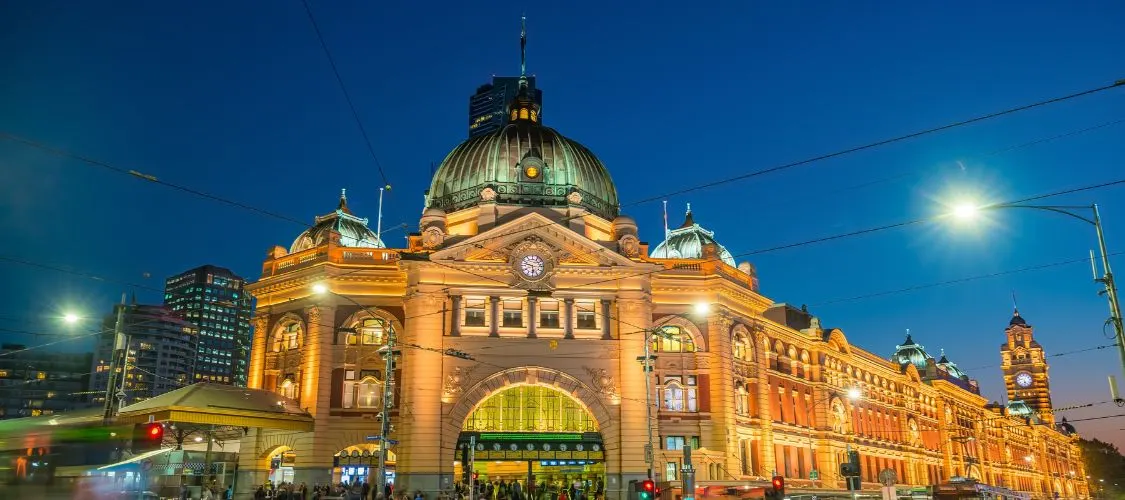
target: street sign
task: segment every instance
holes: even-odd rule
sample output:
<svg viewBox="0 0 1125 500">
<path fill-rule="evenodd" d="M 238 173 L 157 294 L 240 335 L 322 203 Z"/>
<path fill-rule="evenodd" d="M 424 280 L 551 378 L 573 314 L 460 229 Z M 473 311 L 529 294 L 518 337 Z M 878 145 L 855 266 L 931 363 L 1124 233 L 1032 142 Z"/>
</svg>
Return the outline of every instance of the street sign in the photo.
<svg viewBox="0 0 1125 500">
<path fill-rule="evenodd" d="M 367 441 L 378 441 L 380 440 L 380 436 L 376 435 L 370 435 L 366 436 L 366 438 Z"/>
<path fill-rule="evenodd" d="M 397 445 L 399 442 L 397 440 L 391 439 L 386 439 L 385 442 L 389 445 Z"/>
<path fill-rule="evenodd" d="M 809 475 L 810 480 L 814 480 L 814 481 L 819 479 L 819 471 L 814 469 L 810 473 L 810 477 Z"/>
</svg>

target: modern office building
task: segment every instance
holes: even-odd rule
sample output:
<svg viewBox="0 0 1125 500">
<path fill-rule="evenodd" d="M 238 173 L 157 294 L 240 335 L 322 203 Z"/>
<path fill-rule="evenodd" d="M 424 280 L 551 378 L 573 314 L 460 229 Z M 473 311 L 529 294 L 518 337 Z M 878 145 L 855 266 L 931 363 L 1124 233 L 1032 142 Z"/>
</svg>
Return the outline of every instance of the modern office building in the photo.
<svg viewBox="0 0 1125 500">
<path fill-rule="evenodd" d="M 27 349 L 21 344 L 2 344 L 0 348 L 0 419 L 50 415 L 90 405 L 87 390 L 89 383 L 92 353 L 60 353 L 45 349 Z"/>
<path fill-rule="evenodd" d="M 195 382 L 193 375 L 197 359 L 198 339 L 198 327 L 185 319 L 162 305 L 117 304 L 114 313 L 105 318 L 93 361 L 93 372 L 89 389 L 93 401 L 98 404 L 104 404 L 114 350 L 114 330 L 118 308 L 124 308 L 122 329 L 128 341 L 128 352 L 124 381 L 125 405 L 153 397 Z"/>
<path fill-rule="evenodd" d="M 853 343 L 842 329 L 826 326 L 809 311 L 776 303 L 762 290 L 754 265 L 735 259 L 692 214 L 653 248 L 639 239 L 638 222 L 621 212 L 616 187 L 608 169 L 587 147 L 541 124 L 538 103 L 525 88 L 508 105 L 507 124 L 493 133 L 470 138 L 452 150 L 433 176 L 418 227 L 403 249 L 382 248 L 365 224 L 350 225 L 326 237 L 315 228 L 302 233 L 291 248 L 273 247 L 265 261 L 261 278 L 246 289 L 258 299 L 248 385 L 297 402 L 315 417 L 315 432 L 252 430 L 241 441 L 239 486 L 263 484 L 289 463 L 292 480 L 310 484 L 379 479 L 375 472 L 384 453 L 397 491 L 420 491 L 435 497 L 460 481 L 514 481 L 549 489 L 579 484 L 590 497 L 629 498 L 630 482 L 654 476 L 668 497 L 768 487 L 772 475 L 784 476 L 788 493 L 851 499 L 841 468 L 854 450 L 862 497 L 878 496 L 890 477 L 907 497 L 930 486 L 970 481 L 1017 498 L 1089 498 L 1090 491 L 1073 427 L 1051 424 L 1045 361 L 1023 317 L 1011 317 L 1000 353 L 1012 395 L 1026 399 L 1002 406 L 981 396 L 978 383 L 943 354 L 937 360 L 910 336 L 892 352 L 889 345 L 869 350 Z M 681 492 L 686 447 L 692 448 L 697 492 Z M 745 227 L 745 209 L 724 214 L 735 227 Z M 377 432 L 382 418 L 391 420 L 389 440 Z M 400 352 L 388 373 L 384 352 Z M 623 180 L 652 184 L 649 177 Z"/>
<path fill-rule="evenodd" d="M 519 91 L 520 77 L 504 77 L 494 76 L 491 83 L 485 84 L 479 87 L 474 95 L 469 98 L 469 138 L 489 134 L 501 129 L 509 123 L 508 105 L 516 96 Z M 535 77 L 527 77 L 528 91 L 530 97 L 538 106 L 542 106 L 542 92 L 535 87 Z"/>
<path fill-rule="evenodd" d="M 252 304 L 251 299 L 243 290 L 245 280 L 227 269 L 211 265 L 206 265 L 186 271 L 167 279 L 165 284 L 164 305 L 199 327 L 199 351 L 194 370 L 194 380 L 242 386 L 246 385 L 247 366 L 250 354 L 251 330 L 250 319 Z"/>
</svg>

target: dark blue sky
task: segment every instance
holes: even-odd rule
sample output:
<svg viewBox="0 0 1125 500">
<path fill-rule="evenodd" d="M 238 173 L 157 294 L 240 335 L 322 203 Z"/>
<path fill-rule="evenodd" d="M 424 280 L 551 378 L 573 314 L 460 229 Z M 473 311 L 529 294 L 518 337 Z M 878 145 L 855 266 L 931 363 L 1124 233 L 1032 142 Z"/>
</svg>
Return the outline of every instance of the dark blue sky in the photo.
<svg viewBox="0 0 1125 500">
<path fill-rule="evenodd" d="M 431 167 L 466 136 L 467 97 L 493 74 L 517 74 L 519 14 L 527 10 L 529 66 L 544 91 L 544 122 L 590 147 L 609 166 L 624 204 L 677 189 L 1125 79 L 1125 6 L 1118 2 L 907 2 L 731 2 L 724 9 L 679 2 L 634 9 L 605 2 L 565 2 L 556 5 L 313 1 L 312 6 L 392 185 L 383 220 L 416 228 Z M 126 2 L 4 2 L 0 15 L 0 130 L 303 220 L 332 210 L 340 188 L 348 188 L 353 209 L 374 220 L 380 180 L 300 2 Z M 934 224 L 755 256 L 764 294 L 778 301 L 810 304 L 826 325 L 841 327 L 854 343 L 888 356 L 908 328 L 935 356 L 940 348 L 981 381 L 988 398 L 1002 399 L 998 349 L 1012 309 L 1012 290 L 1046 350 L 1056 353 L 1111 343 L 1101 332 L 1107 309 L 1084 263 L 863 300 L 823 304 L 834 299 L 1084 257 L 1094 241 L 1092 229 L 1062 217 L 1011 210 L 972 234 Z M 1007 200 L 1125 177 L 1125 123 L 988 156 L 993 151 L 1125 118 L 1125 88 L 881 148 L 669 199 L 671 222 L 680 222 L 685 202 L 734 254 L 934 214 L 952 191 L 977 192 L 991 201 Z M 269 246 L 290 244 L 300 227 L 0 140 L 0 254 L 161 287 L 163 277 L 203 263 L 221 264 L 254 279 Z M 68 307 L 103 315 L 123 287 L 0 261 L 0 328 L 59 332 L 49 316 Z M 1121 372 L 1112 349 L 1055 358 L 1051 371 L 1055 406 L 1106 400 L 1105 374 Z M 1068 204 L 1102 203 L 1111 249 L 1125 250 L 1125 188 L 1111 188 L 1052 200 Z M 653 246 L 662 238 L 660 204 L 626 205 Z M 1119 442 L 1124 421 L 1110 419 L 1078 426 Z M 1069 418 L 1109 414 L 1114 410 L 1103 404 Z M 402 245 L 404 231 L 387 233 L 390 244 Z M 159 294 L 140 290 L 140 300 L 159 301 Z M 7 337 L 40 344 L 49 338 Z"/>
</svg>

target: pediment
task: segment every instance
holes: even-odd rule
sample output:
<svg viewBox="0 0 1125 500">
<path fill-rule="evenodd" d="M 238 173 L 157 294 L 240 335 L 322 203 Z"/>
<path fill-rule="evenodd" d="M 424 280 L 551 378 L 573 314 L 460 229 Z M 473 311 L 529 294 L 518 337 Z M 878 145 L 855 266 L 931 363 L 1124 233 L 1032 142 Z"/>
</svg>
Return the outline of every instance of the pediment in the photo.
<svg viewBox="0 0 1125 500">
<path fill-rule="evenodd" d="M 539 246 L 548 251 L 559 265 L 610 266 L 624 266 L 635 267 L 643 265 L 617 253 L 613 248 L 604 246 L 577 233 L 569 228 L 538 213 L 531 213 L 515 220 L 451 245 L 432 254 L 430 259 L 438 261 L 477 262 L 507 262 L 510 255 L 522 247 L 532 244 Z"/>
</svg>

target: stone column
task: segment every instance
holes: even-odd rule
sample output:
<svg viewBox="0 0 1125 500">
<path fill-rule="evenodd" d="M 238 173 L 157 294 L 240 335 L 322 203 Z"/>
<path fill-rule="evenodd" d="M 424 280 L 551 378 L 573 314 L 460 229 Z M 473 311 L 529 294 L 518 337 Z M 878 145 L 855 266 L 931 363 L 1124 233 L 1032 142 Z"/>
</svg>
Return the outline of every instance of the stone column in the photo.
<svg viewBox="0 0 1125 500">
<path fill-rule="evenodd" d="M 451 298 L 451 303 L 452 315 L 450 333 L 451 336 L 460 336 L 461 330 L 461 307 L 462 297 L 459 295 L 453 295 Z"/>
<path fill-rule="evenodd" d="M 647 466 L 644 449 L 648 441 L 648 427 L 652 425 L 654 440 L 659 439 L 660 432 L 656 427 L 656 400 L 646 393 L 644 377 L 652 375 L 644 373 L 637 359 L 644 355 L 645 334 L 636 330 L 640 327 L 647 328 L 651 326 L 651 297 L 646 291 L 619 291 L 617 318 L 620 322 L 619 331 L 620 354 L 617 371 L 621 382 L 618 386 L 621 392 L 620 415 L 618 436 L 613 441 L 607 438 L 606 455 L 607 485 L 607 498 L 614 499 L 626 498 L 629 481 L 645 479 Z M 646 422 L 646 402 L 650 397 L 653 404 L 652 414 L 654 421 Z M 660 470 L 660 464 L 654 463 L 654 470 Z M 654 441 L 654 449 L 659 446 Z"/>
<path fill-rule="evenodd" d="M 699 368 L 708 368 L 710 391 L 711 442 L 706 445 L 709 449 L 723 454 L 722 467 L 727 470 L 739 470 L 737 465 L 739 458 L 736 454 L 731 453 L 730 438 L 734 431 L 734 393 L 732 351 L 730 332 L 732 321 L 725 311 L 715 311 L 708 316 L 705 333 L 707 340 L 707 364 Z"/>
<path fill-rule="evenodd" d="M 611 301 L 607 299 L 603 299 L 601 302 L 602 334 L 602 340 L 609 340 L 612 338 L 611 329 L 611 320 L 610 309 Z"/>
<path fill-rule="evenodd" d="M 528 308 L 528 338 L 536 338 L 537 336 L 536 332 L 537 324 L 537 297 L 533 296 L 528 296 L 527 300 Z"/>
<path fill-rule="evenodd" d="M 491 296 L 489 300 L 490 309 L 489 313 L 490 321 L 490 337 L 499 337 L 498 327 L 499 329 L 500 307 L 500 299 L 496 296 Z"/>
<path fill-rule="evenodd" d="M 329 441 L 329 437 L 332 433 L 329 422 L 329 412 L 333 358 L 332 344 L 336 325 L 336 306 L 332 304 L 319 304 L 306 309 L 307 332 L 301 348 L 301 373 L 299 401 L 301 407 L 307 409 L 314 418 L 314 430 L 310 433 L 302 433 L 296 440 L 296 462 L 294 466 L 294 482 L 310 484 L 330 482 L 334 456 L 338 449 L 333 449 L 336 444 Z"/>
<path fill-rule="evenodd" d="M 574 337 L 573 331 L 574 327 L 574 299 L 570 298 L 564 299 L 565 325 L 564 329 L 565 333 L 564 337 L 568 339 L 573 339 Z"/>
<path fill-rule="evenodd" d="M 265 356 L 268 347 L 269 327 L 270 316 L 265 310 L 260 310 L 255 312 L 255 317 L 253 321 L 254 329 L 251 344 L 251 357 L 248 369 L 248 379 L 247 387 L 262 389 Z"/>
<path fill-rule="evenodd" d="M 452 462 L 454 456 L 442 456 L 443 450 L 452 448 L 451 444 L 443 443 L 441 390 L 442 384 L 442 354 L 426 350 L 401 347 L 399 388 L 400 398 L 396 405 L 398 416 L 394 422 L 396 430 L 390 436 L 400 443 L 393 449 L 397 454 L 396 474 L 396 491 L 413 493 L 416 489 L 422 491 L 427 499 L 437 499 L 444 476 L 452 481 L 452 466 L 442 466 Z M 443 307 L 442 287 L 430 284 L 418 284 L 408 288 L 404 303 L 404 316 L 412 319 L 407 322 L 400 338 L 400 345 L 439 346 L 442 341 L 442 316 L 436 313 Z M 419 272 L 415 269 L 407 272 Z"/>
<path fill-rule="evenodd" d="M 758 365 L 757 373 L 758 377 L 757 384 L 758 411 L 761 424 L 761 434 L 759 455 L 761 463 L 755 464 L 759 470 L 752 471 L 752 475 L 770 476 L 771 471 L 780 470 L 777 462 L 773 443 L 772 426 L 771 401 L 777 389 L 770 384 L 769 377 L 769 358 L 771 349 L 762 345 L 769 345 L 761 341 L 765 336 L 754 338 L 754 350 L 756 361 Z"/>
</svg>

